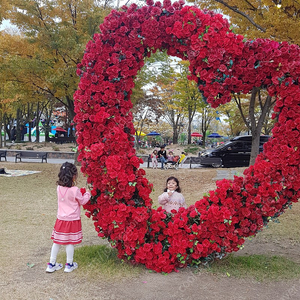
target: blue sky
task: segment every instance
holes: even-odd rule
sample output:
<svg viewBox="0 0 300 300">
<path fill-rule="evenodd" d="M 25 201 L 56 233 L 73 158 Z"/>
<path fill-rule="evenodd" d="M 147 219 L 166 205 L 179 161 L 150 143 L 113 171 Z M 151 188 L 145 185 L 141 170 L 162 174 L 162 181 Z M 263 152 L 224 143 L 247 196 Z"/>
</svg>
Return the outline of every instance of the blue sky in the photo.
<svg viewBox="0 0 300 300">
<path fill-rule="evenodd" d="M 9 21 L 8 20 L 4 20 L 0 26 L 0 30 L 2 30 L 8 27 L 11 27 L 11 25 Z"/>
</svg>

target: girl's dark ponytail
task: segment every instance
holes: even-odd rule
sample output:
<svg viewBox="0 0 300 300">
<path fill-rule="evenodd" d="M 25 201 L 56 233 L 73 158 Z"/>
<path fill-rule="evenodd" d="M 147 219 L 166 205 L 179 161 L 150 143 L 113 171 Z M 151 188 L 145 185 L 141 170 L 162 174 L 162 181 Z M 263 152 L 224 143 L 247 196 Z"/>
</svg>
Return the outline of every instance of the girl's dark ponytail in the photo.
<svg viewBox="0 0 300 300">
<path fill-rule="evenodd" d="M 68 187 L 72 187 L 73 185 L 73 179 L 75 175 L 76 177 L 78 173 L 77 168 L 74 164 L 68 162 L 64 162 L 66 163 L 63 163 L 60 169 L 60 171 L 58 175 L 58 179 L 59 178 L 57 182 L 58 185 Z"/>
</svg>

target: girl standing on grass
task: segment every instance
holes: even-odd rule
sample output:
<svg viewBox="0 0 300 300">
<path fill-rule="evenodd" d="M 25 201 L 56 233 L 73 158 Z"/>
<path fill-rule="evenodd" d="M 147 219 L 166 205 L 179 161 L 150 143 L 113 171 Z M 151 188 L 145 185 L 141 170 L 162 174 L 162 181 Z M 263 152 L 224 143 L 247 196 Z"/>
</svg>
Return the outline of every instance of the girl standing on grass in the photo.
<svg viewBox="0 0 300 300">
<path fill-rule="evenodd" d="M 154 150 L 152 154 L 151 153 L 152 166 L 153 170 L 154 168 L 157 169 L 158 165 L 157 157 L 158 153 L 157 155 L 157 150 Z"/>
<path fill-rule="evenodd" d="M 172 176 L 167 179 L 166 186 L 165 190 L 164 188 L 164 193 L 159 196 L 158 199 L 159 204 L 169 213 L 171 213 L 173 209 L 174 210 L 178 211 L 180 207 L 188 208 L 187 207 L 184 197 L 181 193 L 181 189 L 179 185 L 179 180 L 175 177 Z"/>
<path fill-rule="evenodd" d="M 62 264 L 55 262 L 61 245 L 66 245 L 67 262 L 65 266 L 64 272 L 71 272 L 78 267 L 77 263 L 73 262 L 74 250 L 74 245 L 82 242 L 82 232 L 80 214 L 80 206 L 86 204 L 90 198 L 90 192 L 83 192 L 77 187 L 75 185 L 78 174 L 76 166 L 71 163 L 65 162 L 61 167 L 58 175 L 57 188 L 58 207 L 56 224 L 55 223 L 51 238 L 53 242 L 50 259 L 46 271 L 47 272 L 51 273 L 62 268 Z"/>
</svg>

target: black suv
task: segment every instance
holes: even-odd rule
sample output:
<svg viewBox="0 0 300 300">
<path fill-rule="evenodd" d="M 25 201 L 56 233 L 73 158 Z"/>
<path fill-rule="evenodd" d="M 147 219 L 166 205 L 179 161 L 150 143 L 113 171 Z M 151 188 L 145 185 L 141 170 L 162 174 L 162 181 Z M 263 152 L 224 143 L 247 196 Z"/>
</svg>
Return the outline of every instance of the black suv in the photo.
<svg viewBox="0 0 300 300">
<path fill-rule="evenodd" d="M 252 142 L 252 135 L 245 135 L 243 136 L 238 136 L 233 138 L 229 141 L 221 145 L 216 148 L 209 149 L 199 153 L 201 160 L 200 164 L 212 166 L 217 168 L 222 167 L 236 167 L 249 166 Z M 269 140 L 271 136 L 261 136 L 260 139 L 259 151 L 262 152 L 263 150 L 263 144 Z"/>
</svg>

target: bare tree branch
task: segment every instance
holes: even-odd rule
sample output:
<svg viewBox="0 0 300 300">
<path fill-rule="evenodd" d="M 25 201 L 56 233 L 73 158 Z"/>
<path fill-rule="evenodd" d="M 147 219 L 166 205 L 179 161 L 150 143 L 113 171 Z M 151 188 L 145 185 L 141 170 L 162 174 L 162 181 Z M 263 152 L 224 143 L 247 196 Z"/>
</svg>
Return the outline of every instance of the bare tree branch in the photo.
<svg viewBox="0 0 300 300">
<path fill-rule="evenodd" d="M 243 1 L 245 2 L 253 9 L 251 10 L 256 10 L 257 8 L 252 5 L 253 4 L 246 0 Z"/>
<path fill-rule="evenodd" d="M 254 113 L 255 109 L 256 96 L 259 92 L 259 88 L 255 87 L 252 90 L 251 95 L 249 109 L 249 113 L 251 128 L 251 132 L 253 136 L 254 134 L 254 133 L 257 127 L 257 123 L 256 122 Z"/>
<path fill-rule="evenodd" d="M 264 121 L 266 117 L 268 111 L 271 105 L 272 101 L 272 98 L 269 94 L 266 98 L 265 102 L 261 110 L 262 110 L 261 114 L 258 120 L 257 127 L 262 127 Z"/>
<path fill-rule="evenodd" d="M 224 5 L 225 6 L 231 10 L 241 15 L 245 18 L 253 25 L 260 30 L 265 33 L 266 31 L 266 29 L 262 27 L 253 20 L 250 16 L 243 12 L 238 9 L 237 7 L 231 6 L 229 4 L 222 0 L 214 0 L 217 2 Z"/>
<path fill-rule="evenodd" d="M 261 93 L 259 89 L 258 95 L 259 105 L 262 112 L 263 109 L 263 105 L 261 95 Z"/>
<path fill-rule="evenodd" d="M 250 125 L 244 114 L 243 109 L 242 111 L 242 106 L 240 97 L 235 94 L 233 94 L 234 99 L 237 105 L 240 112 L 242 118 L 244 122 L 248 129 L 249 130 L 251 130 Z"/>
</svg>

